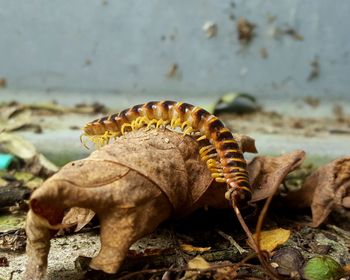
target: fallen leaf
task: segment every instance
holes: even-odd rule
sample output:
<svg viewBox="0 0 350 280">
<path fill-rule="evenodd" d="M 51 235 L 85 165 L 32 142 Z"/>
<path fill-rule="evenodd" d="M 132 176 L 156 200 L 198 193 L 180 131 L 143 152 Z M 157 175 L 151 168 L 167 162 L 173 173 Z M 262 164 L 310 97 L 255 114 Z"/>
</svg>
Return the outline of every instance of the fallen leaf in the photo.
<svg viewBox="0 0 350 280">
<path fill-rule="evenodd" d="M 108 273 L 113 273 L 117 271 L 124 259 L 131 244 L 145 234 L 153 231 L 159 223 L 171 216 L 181 216 L 189 212 L 195 207 L 195 203 L 210 185 L 212 179 L 205 162 L 201 161 L 198 151 L 200 145 L 191 138 L 174 132 L 152 130 L 147 132 L 139 130 L 116 139 L 116 143 L 108 145 L 92 153 L 88 158 L 70 163 L 65 166 L 32 194 L 26 227 L 28 239 L 27 248 L 28 261 L 27 268 L 27 279 L 40 279 L 45 275 L 49 243 L 53 232 L 71 225 L 62 223 L 65 209 L 77 207 L 90 209 L 98 215 L 101 226 L 101 252 L 92 259 L 90 266 L 95 269 L 102 270 Z"/>
<path fill-rule="evenodd" d="M 248 165 L 247 170 L 248 170 L 250 182 L 253 188 L 253 193 L 251 202 L 254 202 L 262 200 L 276 193 L 280 185 L 288 174 L 297 168 L 301 165 L 305 157 L 305 151 L 297 150 L 292 152 L 278 157 L 262 156 L 255 157 Z"/>
<path fill-rule="evenodd" d="M 1 151 L 11 154 L 23 159 L 29 159 L 36 155 L 36 149 L 32 144 L 21 137 L 20 136 L 9 133 L 4 133 L 4 132 L 0 134 L 0 139 Z"/>
<path fill-rule="evenodd" d="M 260 248 L 265 251 L 272 252 L 276 247 L 285 243 L 289 238 L 291 234 L 290 230 L 286 230 L 282 228 L 277 228 L 277 229 L 262 231 L 260 234 Z M 254 238 L 256 241 L 256 234 L 254 234 Z M 251 245 L 253 244 L 248 244 L 252 247 L 255 247 Z"/>
<path fill-rule="evenodd" d="M 210 247 L 196 247 L 189 244 L 181 244 L 180 247 L 183 251 L 190 252 L 205 252 L 210 250 L 212 248 Z"/>
<path fill-rule="evenodd" d="M 196 258 L 191 259 L 188 263 L 188 268 L 193 269 L 206 269 L 210 268 L 210 265 L 203 257 L 199 256 L 194 257 Z"/>
<path fill-rule="evenodd" d="M 258 152 L 257 149 L 255 145 L 255 139 L 250 137 L 250 136 L 240 134 L 236 133 L 232 133 L 239 144 L 240 148 L 243 152 L 253 153 L 257 153 Z"/>
<path fill-rule="evenodd" d="M 347 197 L 350 196 L 350 157 L 343 157 L 333 161 L 326 165 L 321 167 L 309 176 L 305 181 L 301 189 L 300 190 L 289 194 L 287 198 L 290 205 L 301 208 L 311 206 L 312 214 L 312 226 L 317 227 L 322 224 L 331 212 L 333 210 L 337 208 L 343 208 L 343 201 L 347 202 Z"/>
<path fill-rule="evenodd" d="M 3 130 L 4 131 L 8 132 L 22 130 L 29 130 L 27 129 L 33 130 L 37 133 L 41 133 L 42 129 L 40 125 L 35 123 L 33 123 L 31 111 L 29 110 L 24 110 L 19 113 L 15 114 L 15 117 L 12 117 L 6 120 L 2 120 L 1 119 L 0 124 L 2 124 Z"/>
<path fill-rule="evenodd" d="M 8 153 L 14 155 L 19 158 L 24 160 L 26 162 L 28 170 L 35 175 L 39 175 L 39 173 L 43 173 L 47 176 L 51 175 L 59 169 L 51 162 L 44 156 L 42 154 L 38 153 L 34 145 L 29 142 L 22 137 L 11 133 L 6 133 L 4 132 L 0 134 L 0 151 Z"/>
<path fill-rule="evenodd" d="M 71 225 L 75 225 L 76 226 L 75 231 L 76 232 L 80 231 L 83 227 L 89 223 L 95 215 L 95 212 L 89 209 L 76 207 L 72 207 L 69 211 L 64 217 L 62 223 L 64 224 Z"/>
<path fill-rule="evenodd" d="M 194 257 L 196 258 L 191 259 L 188 263 L 188 268 L 191 269 L 195 269 L 202 270 L 210 268 L 210 265 L 203 257 L 199 256 Z M 185 275 L 184 276 L 185 279 L 193 280 L 198 279 L 199 274 L 195 271 L 186 271 Z"/>
<path fill-rule="evenodd" d="M 26 160 L 26 165 L 25 163 L 24 169 L 34 175 L 39 176 L 46 178 L 50 177 L 54 173 L 58 170 L 58 167 L 44 156 L 45 155 L 39 154 L 34 155 L 31 159 Z"/>
<path fill-rule="evenodd" d="M 288 174 L 298 168 L 304 160 L 305 152 L 300 150 L 297 150 L 290 153 L 278 157 L 260 156 L 253 158 L 248 164 L 247 168 L 249 179 L 253 189 L 252 198 L 252 203 L 266 199 L 268 197 L 277 193 L 280 185 Z M 198 207 L 202 207 L 203 205 L 216 208 L 226 208 L 231 207 L 227 200 L 224 197 L 226 190 L 225 184 L 220 184 L 213 181 L 210 187 L 205 192 L 201 192 L 201 196 L 197 195 L 200 199 L 197 202 Z M 254 139 L 250 140 L 248 136 L 238 136 L 237 139 L 244 152 L 246 151 L 253 152 L 255 148 Z"/>
</svg>

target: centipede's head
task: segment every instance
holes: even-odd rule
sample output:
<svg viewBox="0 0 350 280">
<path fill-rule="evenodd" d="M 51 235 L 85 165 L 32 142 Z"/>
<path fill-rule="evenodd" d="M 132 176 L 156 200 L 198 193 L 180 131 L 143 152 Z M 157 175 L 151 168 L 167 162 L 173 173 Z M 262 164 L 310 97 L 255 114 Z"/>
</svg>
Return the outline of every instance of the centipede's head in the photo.
<svg viewBox="0 0 350 280">
<path fill-rule="evenodd" d="M 252 194 L 250 188 L 246 187 L 233 186 L 235 187 L 230 186 L 226 192 L 225 194 L 225 198 L 229 200 L 232 204 L 234 204 L 239 208 L 244 208 L 248 206 L 248 204 L 252 197 Z"/>
<path fill-rule="evenodd" d="M 93 125 L 92 123 L 88 123 L 81 129 L 83 130 L 85 134 L 90 135 L 95 134 L 94 131 Z"/>
</svg>

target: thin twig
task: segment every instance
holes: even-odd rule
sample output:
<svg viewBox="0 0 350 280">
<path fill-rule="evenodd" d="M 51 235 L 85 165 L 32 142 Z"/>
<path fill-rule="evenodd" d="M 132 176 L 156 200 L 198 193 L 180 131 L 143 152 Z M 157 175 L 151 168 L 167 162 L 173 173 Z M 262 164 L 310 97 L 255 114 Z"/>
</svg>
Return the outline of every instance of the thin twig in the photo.
<svg viewBox="0 0 350 280">
<path fill-rule="evenodd" d="M 223 232 L 224 231 L 217 230 L 218 234 L 219 234 L 224 238 L 230 242 L 231 246 L 235 247 L 241 255 L 242 254 L 249 252 L 243 248 L 235 241 L 233 237 Z"/>
</svg>

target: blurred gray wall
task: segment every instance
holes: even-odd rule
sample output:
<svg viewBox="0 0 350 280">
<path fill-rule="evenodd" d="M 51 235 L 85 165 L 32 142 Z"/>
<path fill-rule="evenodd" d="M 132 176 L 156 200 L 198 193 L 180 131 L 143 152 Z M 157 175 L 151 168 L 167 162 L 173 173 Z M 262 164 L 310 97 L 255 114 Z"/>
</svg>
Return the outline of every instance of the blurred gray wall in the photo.
<svg viewBox="0 0 350 280">
<path fill-rule="evenodd" d="M 216 95 L 229 91 L 246 91 L 262 97 L 273 98 L 312 96 L 336 98 L 349 96 L 350 82 L 350 1 L 315 0 L 311 1 L 299 0 L 222 1 L 214 0 L 193 1 L 183 0 L 104 0 L 96 1 L 76 0 L 72 1 L 56 0 L 0 0 L 0 77 L 5 78 L 7 82 L 6 92 L 23 90 L 69 92 L 129 93 L 135 95 L 144 95 L 156 93 L 172 96 L 176 93 L 193 97 Z M 238 41 L 236 26 L 239 18 L 245 18 L 256 25 L 255 36 L 248 45 L 243 45 Z M 217 36 L 208 39 L 201 27 L 208 21 L 216 22 L 218 29 Z M 170 75 L 170 70 L 175 63 L 179 67 Z"/>
</svg>

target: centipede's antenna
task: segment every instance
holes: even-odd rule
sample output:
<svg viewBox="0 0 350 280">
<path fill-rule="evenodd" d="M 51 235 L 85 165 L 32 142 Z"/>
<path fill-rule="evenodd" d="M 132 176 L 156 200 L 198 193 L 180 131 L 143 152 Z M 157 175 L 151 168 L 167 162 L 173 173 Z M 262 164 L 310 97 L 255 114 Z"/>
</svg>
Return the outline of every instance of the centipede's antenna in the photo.
<svg viewBox="0 0 350 280">
<path fill-rule="evenodd" d="M 259 239 L 255 240 L 252 234 L 244 220 L 239 209 L 236 204 L 232 201 L 232 206 L 237 217 L 250 242 L 251 245 L 252 243 L 253 248 L 257 255 L 262 265 L 266 270 L 267 274 L 273 279 L 277 279 L 277 280 L 281 279 L 271 267 L 267 261 L 260 248 L 260 241 Z"/>
<path fill-rule="evenodd" d="M 89 137 L 86 133 L 82 133 L 80 136 L 80 141 L 85 148 L 88 149 L 89 149 L 89 148 L 86 143 L 87 142 L 82 139 L 85 137 L 89 138 Z"/>
</svg>

